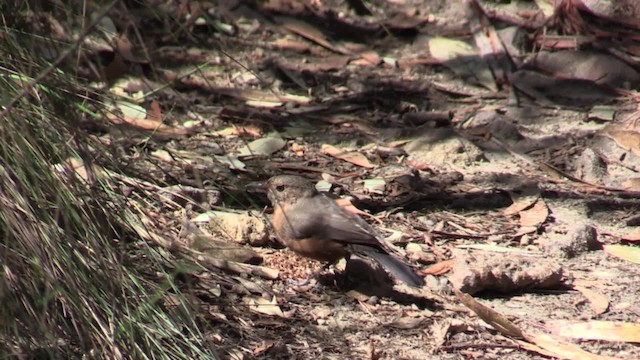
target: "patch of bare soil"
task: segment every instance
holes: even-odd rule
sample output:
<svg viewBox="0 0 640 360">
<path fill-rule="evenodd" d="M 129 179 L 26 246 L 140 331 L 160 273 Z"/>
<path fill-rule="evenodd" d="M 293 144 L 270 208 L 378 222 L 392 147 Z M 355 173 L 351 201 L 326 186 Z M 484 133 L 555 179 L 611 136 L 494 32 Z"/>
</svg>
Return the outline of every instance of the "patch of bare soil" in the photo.
<svg viewBox="0 0 640 360">
<path fill-rule="evenodd" d="M 204 194 L 182 193 L 175 199 L 194 199 L 186 211 L 178 208 L 173 216 L 187 222 L 177 240 L 186 244 L 198 232 L 250 246 L 258 253 L 233 259 L 222 250 L 201 250 L 214 260 L 204 263 L 229 271 L 229 280 L 216 294 L 198 297 L 203 310 L 197 321 L 223 358 L 516 359 L 554 358 L 639 358 L 640 267 L 638 263 L 640 138 L 637 118 L 638 47 L 598 40 L 626 36 L 638 30 L 636 9 L 626 7 L 621 18 L 594 13 L 594 5 L 585 1 L 563 1 L 554 8 L 545 2 L 407 1 L 280 1 L 238 2 L 163 4 L 160 10 L 187 20 L 170 34 L 155 35 L 151 61 L 157 78 L 125 77 L 113 87 L 133 92 L 150 87 L 155 93 L 155 121 L 162 119 L 162 129 L 124 117 L 125 137 L 113 133 L 113 141 L 133 155 L 132 167 L 144 170 L 148 180 L 165 186 L 179 184 L 205 189 Z M 328 270 L 307 285 L 293 285 L 321 267 L 278 246 L 271 234 L 265 202 L 244 192 L 245 184 L 281 173 L 298 174 L 319 181 L 318 187 L 337 196 L 350 195 L 355 208 L 394 243 L 427 281 L 423 290 L 392 283 L 386 274 L 357 259 Z M 208 210 L 245 214 L 251 208 L 251 220 L 214 221 L 206 227 Z M 130 140 L 133 127 L 149 137 L 143 146 Z M 160 26 L 143 15 L 134 22 L 147 29 Z M 490 310 L 479 307 L 453 290 L 465 291 Z"/>
</svg>

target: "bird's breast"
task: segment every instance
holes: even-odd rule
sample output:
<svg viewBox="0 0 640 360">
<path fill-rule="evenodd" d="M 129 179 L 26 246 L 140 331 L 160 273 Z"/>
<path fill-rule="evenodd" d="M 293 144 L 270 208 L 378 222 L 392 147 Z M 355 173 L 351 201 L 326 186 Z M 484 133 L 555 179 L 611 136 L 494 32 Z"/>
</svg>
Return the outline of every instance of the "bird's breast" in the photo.
<svg viewBox="0 0 640 360">
<path fill-rule="evenodd" d="M 311 226 L 308 222 L 313 220 L 314 217 L 309 214 L 302 216 L 298 212 L 303 210 L 295 207 L 288 208 L 286 204 L 283 204 L 274 208 L 273 222 L 276 235 L 281 242 L 293 251 L 303 256 L 320 261 L 333 262 L 349 255 L 344 244 L 333 240 L 324 236 L 325 232 L 315 226 Z"/>
<path fill-rule="evenodd" d="M 313 238 L 308 238 L 304 239 L 299 239 L 291 240 L 286 244 L 289 249 L 303 256 L 316 260 L 324 262 L 334 262 L 349 255 L 344 244 L 334 241 L 325 239 Z"/>
</svg>

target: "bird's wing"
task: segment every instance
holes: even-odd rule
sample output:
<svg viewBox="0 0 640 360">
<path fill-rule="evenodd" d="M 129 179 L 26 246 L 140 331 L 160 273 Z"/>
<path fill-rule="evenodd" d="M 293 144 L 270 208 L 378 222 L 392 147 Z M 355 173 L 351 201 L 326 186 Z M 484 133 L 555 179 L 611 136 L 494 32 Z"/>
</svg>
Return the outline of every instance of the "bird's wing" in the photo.
<svg viewBox="0 0 640 360">
<path fill-rule="evenodd" d="M 291 217 L 294 232 L 297 238 L 316 237 L 347 243 L 363 244 L 379 248 L 384 247 L 376 231 L 366 222 L 358 216 L 349 212 L 342 207 L 336 204 L 335 201 L 322 194 L 317 194 L 315 196 L 301 200 L 298 209 L 293 209 Z"/>
</svg>

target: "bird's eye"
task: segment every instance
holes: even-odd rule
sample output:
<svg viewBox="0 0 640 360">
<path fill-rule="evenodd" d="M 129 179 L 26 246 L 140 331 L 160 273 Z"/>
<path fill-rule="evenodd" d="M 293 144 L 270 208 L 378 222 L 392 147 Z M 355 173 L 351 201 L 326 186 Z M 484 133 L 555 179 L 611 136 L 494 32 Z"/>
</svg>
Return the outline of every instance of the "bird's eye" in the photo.
<svg viewBox="0 0 640 360">
<path fill-rule="evenodd" d="M 283 185 L 278 185 L 277 187 L 276 185 L 276 190 L 279 192 L 283 192 L 285 188 L 285 186 Z"/>
</svg>

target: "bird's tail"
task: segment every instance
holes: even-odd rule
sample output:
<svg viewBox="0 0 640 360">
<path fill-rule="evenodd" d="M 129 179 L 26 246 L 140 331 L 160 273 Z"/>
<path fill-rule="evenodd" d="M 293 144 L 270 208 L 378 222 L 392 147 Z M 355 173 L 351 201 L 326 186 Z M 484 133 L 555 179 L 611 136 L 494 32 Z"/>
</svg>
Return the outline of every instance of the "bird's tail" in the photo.
<svg viewBox="0 0 640 360">
<path fill-rule="evenodd" d="M 424 284 L 424 280 L 419 276 L 406 264 L 393 256 L 371 247 L 363 245 L 351 245 L 354 254 L 368 257 L 374 260 L 379 264 L 394 277 L 412 287 L 422 287 Z"/>
</svg>

